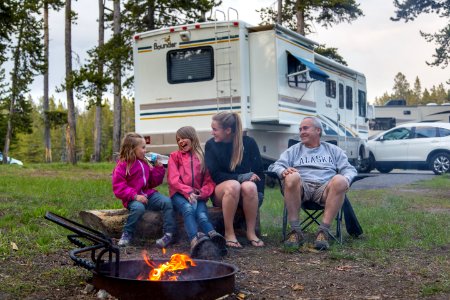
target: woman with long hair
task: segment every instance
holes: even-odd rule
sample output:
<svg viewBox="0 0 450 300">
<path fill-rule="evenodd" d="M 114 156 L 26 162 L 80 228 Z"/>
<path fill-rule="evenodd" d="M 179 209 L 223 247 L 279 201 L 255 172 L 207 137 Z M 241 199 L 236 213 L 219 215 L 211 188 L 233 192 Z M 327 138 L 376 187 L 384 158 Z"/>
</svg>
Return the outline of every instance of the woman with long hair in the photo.
<svg viewBox="0 0 450 300">
<path fill-rule="evenodd" d="M 214 197 L 213 201 L 214 205 L 222 207 L 224 220 L 226 245 L 230 248 L 243 248 L 236 237 L 233 225 L 234 217 L 238 206 L 242 207 L 245 217 L 247 227 L 246 232 L 247 238 L 253 247 L 260 247 L 264 246 L 264 242 L 257 236 L 255 231 L 258 209 L 262 203 L 264 188 L 264 180 L 263 167 L 259 150 L 255 141 L 250 137 L 243 135 L 241 119 L 236 112 L 220 112 L 213 116 L 211 125 L 213 138 L 207 141 L 205 148 L 205 159 L 206 165 L 216 185 L 214 192 Z"/>
</svg>

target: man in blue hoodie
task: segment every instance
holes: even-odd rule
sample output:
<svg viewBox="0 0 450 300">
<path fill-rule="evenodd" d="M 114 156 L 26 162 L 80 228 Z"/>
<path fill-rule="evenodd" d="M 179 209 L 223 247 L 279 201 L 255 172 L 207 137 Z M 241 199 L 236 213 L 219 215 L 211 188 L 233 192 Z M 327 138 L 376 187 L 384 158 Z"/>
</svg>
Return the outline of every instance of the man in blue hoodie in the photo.
<svg viewBox="0 0 450 300">
<path fill-rule="evenodd" d="M 325 250 L 329 249 L 330 225 L 342 206 L 346 192 L 357 173 L 356 169 L 349 163 L 347 157 L 342 149 L 334 145 L 320 141 L 323 130 L 321 123 L 317 118 L 307 117 L 302 120 L 299 129 L 301 142 L 285 150 L 276 162 L 270 166 L 269 171 L 276 172 L 279 177 L 284 180 L 284 195 L 288 216 L 289 223 L 292 230 L 284 242 L 286 246 L 299 248 L 304 240 L 299 221 L 299 214 L 302 202 L 313 201 L 324 207 L 322 222 L 317 233 L 314 247 L 319 250 Z"/>
</svg>

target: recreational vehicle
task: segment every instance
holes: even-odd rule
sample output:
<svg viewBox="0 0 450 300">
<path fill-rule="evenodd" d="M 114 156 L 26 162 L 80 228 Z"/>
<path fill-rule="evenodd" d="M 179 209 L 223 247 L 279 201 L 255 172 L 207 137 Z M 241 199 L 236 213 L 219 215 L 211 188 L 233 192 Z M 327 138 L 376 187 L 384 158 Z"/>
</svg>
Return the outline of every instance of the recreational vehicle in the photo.
<svg viewBox="0 0 450 300">
<path fill-rule="evenodd" d="M 368 156 L 366 145 L 368 134 L 366 80 L 363 74 L 314 52 L 317 42 L 277 25 L 252 26 L 240 20 L 198 23 L 165 28 L 136 34 L 134 40 L 135 108 L 136 131 L 146 136 L 147 150 L 166 154 L 177 149 L 175 134 L 178 128 L 188 125 L 195 127 L 203 143 L 211 137 L 211 116 L 219 111 L 230 110 L 238 112 L 242 119 L 244 132 L 255 139 L 259 146 L 262 157 L 267 163 L 276 160 L 287 147 L 289 139 L 299 139 L 299 124 L 305 116 L 317 116 L 324 126 L 324 139 L 336 144 L 345 150 L 350 162 L 356 165 Z"/>
<path fill-rule="evenodd" d="M 402 105 L 394 105 L 374 106 L 374 118 L 369 121 L 370 127 L 370 135 L 374 136 L 380 132 L 387 130 L 399 125 L 413 122 L 417 123 L 424 122 L 439 122 L 450 123 L 450 104 L 445 103 L 440 105 L 432 103 L 425 105 L 410 106 Z"/>
</svg>

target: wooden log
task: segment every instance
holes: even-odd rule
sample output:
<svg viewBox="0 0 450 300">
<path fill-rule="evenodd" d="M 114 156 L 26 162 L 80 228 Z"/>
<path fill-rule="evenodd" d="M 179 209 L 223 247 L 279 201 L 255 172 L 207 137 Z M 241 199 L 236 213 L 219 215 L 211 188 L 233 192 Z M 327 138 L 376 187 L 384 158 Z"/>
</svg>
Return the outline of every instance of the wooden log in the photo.
<svg viewBox="0 0 450 300">
<path fill-rule="evenodd" d="M 81 211 L 79 215 L 85 225 L 99 231 L 112 238 L 120 238 L 125 223 L 128 216 L 128 209 L 113 209 L 111 210 L 97 210 Z M 146 211 L 140 220 L 138 221 L 134 237 L 135 239 L 144 240 L 154 240 L 162 236 L 162 229 L 163 225 L 161 212 Z M 224 233 L 224 227 L 222 209 L 218 207 L 209 207 L 208 210 L 209 219 L 216 230 L 222 234 Z M 245 237 L 246 227 L 246 223 L 242 209 L 238 207 L 234 221 L 234 227 L 237 235 Z M 178 239 L 187 239 L 184 227 L 184 221 L 180 214 L 177 214 L 177 235 Z M 260 233 L 260 223 L 258 214 L 256 229 L 258 236 Z"/>
</svg>

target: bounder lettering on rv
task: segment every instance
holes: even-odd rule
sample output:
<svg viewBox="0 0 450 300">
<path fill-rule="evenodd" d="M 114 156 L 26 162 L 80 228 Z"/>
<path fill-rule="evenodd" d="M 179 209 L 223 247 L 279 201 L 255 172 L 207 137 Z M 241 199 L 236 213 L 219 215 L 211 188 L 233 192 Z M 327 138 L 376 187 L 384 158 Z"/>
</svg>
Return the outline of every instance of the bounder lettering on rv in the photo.
<svg viewBox="0 0 450 300">
<path fill-rule="evenodd" d="M 154 43 L 154 47 L 153 45 L 154 50 L 159 50 L 167 48 L 172 48 L 176 47 L 176 42 L 174 43 L 171 42 L 167 43 L 159 45 L 156 43 Z"/>
</svg>

